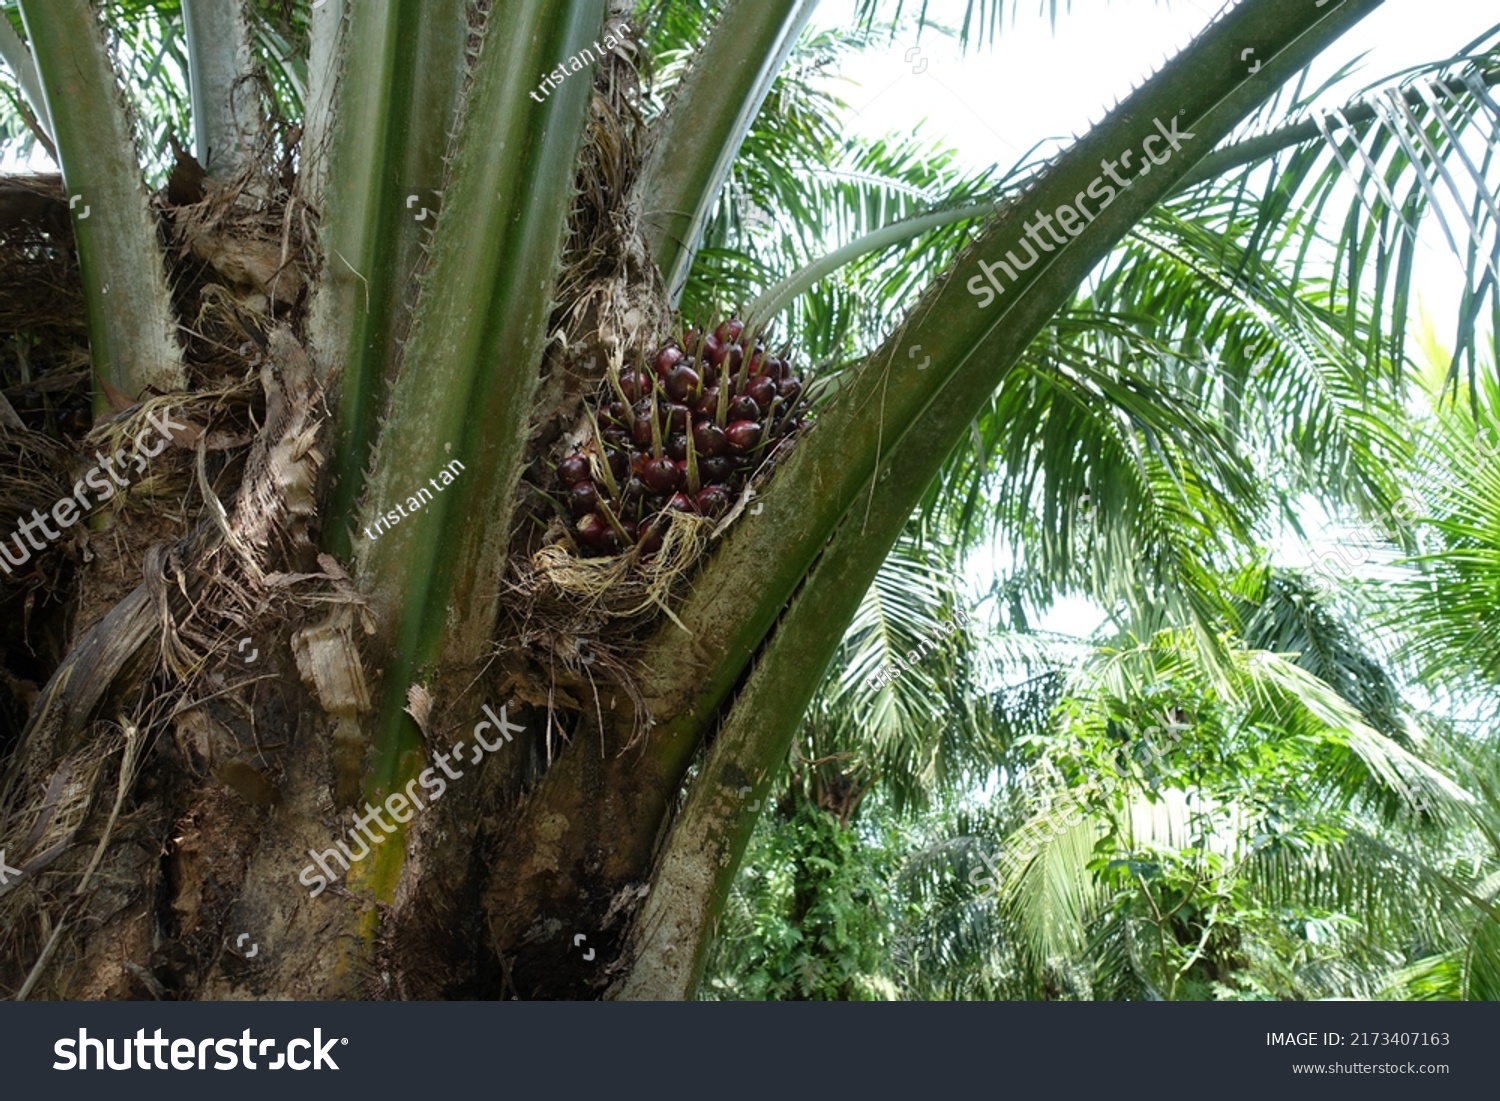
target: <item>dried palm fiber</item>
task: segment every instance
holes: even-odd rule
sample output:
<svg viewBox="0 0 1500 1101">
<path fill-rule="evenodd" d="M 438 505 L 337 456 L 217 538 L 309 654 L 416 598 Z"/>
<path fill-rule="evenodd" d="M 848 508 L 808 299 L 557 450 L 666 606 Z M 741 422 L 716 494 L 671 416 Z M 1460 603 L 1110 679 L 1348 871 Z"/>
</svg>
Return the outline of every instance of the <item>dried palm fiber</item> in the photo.
<svg viewBox="0 0 1500 1101">
<path fill-rule="evenodd" d="M 195 376 L 207 385 L 223 385 L 228 377 L 241 378 L 261 360 L 264 349 L 262 334 L 297 312 L 306 293 L 313 264 L 310 248 L 316 234 L 316 217 L 299 194 L 292 167 L 300 130 L 273 116 L 264 121 L 256 153 L 239 173 L 226 181 L 207 177 L 191 156 L 178 149 L 177 162 L 166 190 L 155 198 L 169 232 L 174 297 Z"/>
<path fill-rule="evenodd" d="M 119 727 L 146 737 L 178 720 L 177 738 L 191 740 L 190 713 L 207 698 L 235 692 L 222 671 L 237 633 L 268 621 L 294 621 L 326 603 L 356 601 L 336 563 L 321 561 L 322 571 L 303 567 L 313 557 L 307 534 L 310 494 L 321 460 L 316 437 L 328 419 L 312 377 L 312 365 L 285 328 L 273 331 L 260 378 L 267 399 L 264 425 L 244 461 L 244 473 L 232 509 L 226 508 L 204 474 L 209 433 L 196 437 L 192 469 L 208 515 L 189 535 L 171 545 L 150 549 L 145 566 L 146 579 L 81 640 L 48 684 L 10 764 L 0 807 L 0 838 L 27 837 L 35 830 L 37 793 L 52 787 L 58 770 L 52 762 L 93 754 L 109 744 L 93 717 L 118 682 L 148 681 L 150 691 Z M 252 802 L 275 802 L 274 747 L 223 745 L 223 738 L 204 762 L 222 782 Z M 70 820 L 61 838 L 92 841 L 109 836 L 96 797 L 86 838 Z M 70 765 L 70 772 L 97 785 L 100 774 Z M 38 931 L 46 921 L 40 901 L 28 918 Z M 70 874 L 78 875 L 77 848 L 67 853 Z M 110 821 L 121 818 L 120 797 L 111 801 Z"/>
<path fill-rule="evenodd" d="M 158 731 L 173 731 L 188 777 L 203 769 L 251 803 L 275 801 L 275 749 L 222 719 L 257 677 L 226 666 L 236 638 L 271 621 L 279 626 L 327 600 L 349 600 L 341 570 L 310 567 L 306 529 L 318 466 L 317 434 L 326 417 L 304 357 L 287 331 L 261 338 L 301 295 L 308 216 L 290 197 L 290 179 L 252 168 L 242 180 L 156 202 L 169 233 L 175 302 L 187 336 L 197 393 L 110 395 L 115 408 L 73 449 L 15 429 L 0 404 L 0 458 L 29 476 L 0 478 L 0 503 L 48 506 L 64 495 L 96 451 L 132 453 L 141 431 L 156 435 L 152 415 L 174 422 L 172 447 L 145 462 L 110 505 L 109 550 L 94 564 L 141 570 L 114 597 L 78 600 L 79 608 L 110 609 L 77 640 L 40 692 L 0 784 L 0 846 L 26 869 L 22 889 L 0 900 L 0 923 L 11 929 L 0 964 L 0 984 L 25 996 L 47 968 L 66 969 L 82 941 L 125 901 L 120 888 L 151 894 L 160 863 L 154 842 L 177 811 L 159 785 L 137 805 L 129 801 L 134 768 Z M 21 325 L 71 339 L 68 383 L 87 389 L 89 374 L 83 305 L 59 181 L 33 188 L 0 187 L 0 286 L 32 265 L 22 288 L 46 288 L 46 297 L 0 293 L 0 336 L 11 337 Z M 13 381 L 13 346 L 56 374 L 57 354 L 42 362 L 37 340 L 0 344 L 0 384 Z M 169 539 L 132 537 L 169 513 L 178 524 Z M 86 555 L 89 532 L 81 523 L 72 529 Z M 34 370 L 26 381 L 36 390 L 50 384 Z"/>
</svg>

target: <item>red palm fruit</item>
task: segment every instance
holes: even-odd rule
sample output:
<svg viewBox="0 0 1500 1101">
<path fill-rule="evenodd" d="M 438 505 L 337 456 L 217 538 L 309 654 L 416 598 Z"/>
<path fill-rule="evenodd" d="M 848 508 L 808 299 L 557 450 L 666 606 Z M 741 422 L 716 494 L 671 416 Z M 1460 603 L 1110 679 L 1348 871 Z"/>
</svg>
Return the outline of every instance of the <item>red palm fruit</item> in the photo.
<svg viewBox="0 0 1500 1101">
<path fill-rule="evenodd" d="M 710 421 L 705 420 L 693 427 L 693 437 L 694 447 L 700 456 L 709 457 L 723 454 L 729 448 L 724 432 Z"/>
<path fill-rule="evenodd" d="M 675 403 L 664 405 L 665 413 L 665 421 L 668 429 L 675 432 L 686 432 L 692 420 L 692 412 L 687 405 Z"/>
<path fill-rule="evenodd" d="M 788 363 L 782 358 L 773 356 L 768 359 L 763 373 L 775 380 L 779 381 L 789 376 L 790 372 Z"/>
<path fill-rule="evenodd" d="M 632 401 L 636 401 L 649 395 L 653 385 L 652 377 L 644 372 L 630 371 L 621 376 L 621 388 L 627 399 Z"/>
<path fill-rule="evenodd" d="M 777 394 L 777 383 L 771 378 L 767 376 L 759 376 L 750 380 L 745 391 L 746 396 L 753 400 L 762 413 L 766 411 Z"/>
<path fill-rule="evenodd" d="M 655 373 L 660 377 L 667 375 L 684 357 L 682 350 L 672 345 L 667 345 L 657 352 L 654 362 Z"/>
<path fill-rule="evenodd" d="M 564 483 L 571 485 L 584 481 L 591 476 L 591 469 L 587 456 L 580 452 L 575 452 L 562 460 L 558 465 L 558 475 Z"/>
<path fill-rule="evenodd" d="M 655 524 L 648 526 L 643 523 L 638 540 L 639 555 L 643 558 L 649 557 L 659 552 L 663 544 L 663 528 Z"/>
<path fill-rule="evenodd" d="M 763 350 L 758 349 L 750 356 L 747 368 L 747 374 L 752 377 L 765 374 L 767 370 L 768 360 Z"/>
<path fill-rule="evenodd" d="M 716 366 L 721 366 L 724 352 L 719 342 L 714 336 L 710 335 L 704 340 L 701 355 L 704 360 Z"/>
<path fill-rule="evenodd" d="M 639 525 L 637 521 L 626 519 L 620 519 L 620 526 L 624 531 L 630 543 L 634 543 L 637 539 L 639 530 Z"/>
<path fill-rule="evenodd" d="M 759 442 L 762 429 L 758 422 L 747 419 L 741 419 L 730 423 L 725 432 L 731 449 L 736 452 L 743 452 L 753 447 Z"/>
<path fill-rule="evenodd" d="M 699 371 L 702 385 L 706 387 L 715 385 L 719 378 L 719 368 L 706 361 L 700 361 L 695 364 L 695 369 Z"/>
<path fill-rule="evenodd" d="M 682 484 L 683 474 L 676 462 L 666 458 L 650 459 L 642 468 L 641 479 L 653 493 L 666 493 L 674 491 Z"/>
<path fill-rule="evenodd" d="M 719 387 L 711 385 L 706 387 L 695 404 L 693 409 L 698 413 L 712 418 L 716 413 L 718 407 Z"/>
<path fill-rule="evenodd" d="M 688 448 L 688 438 L 686 433 L 674 433 L 669 437 L 665 449 L 667 456 L 672 459 L 681 461 L 686 459 Z"/>
<path fill-rule="evenodd" d="M 623 481 L 621 488 L 621 502 L 628 506 L 636 504 L 644 499 L 647 495 L 647 487 L 638 475 L 632 475 Z"/>
<path fill-rule="evenodd" d="M 668 398 L 674 402 L 684 402 L 699 392 L 701 385 L 700 375 L 690 367 L 680 364 L 673 367 L 666 375 L 664 381 L 664 388 Z"/>
<path fill-rule="evenodd" d="M 638 557 L 646 558 L 660 551 L 670 522 L 664 514 L 657 514 L 646 517 L 638 523 L 636 535 L 636 544 L 638 548 Z"/>
<path fill-rule="evenodd" d="M 606 445 L 613 451 L 627 448 L 631 439 L 631 432 L 624 427 L 610 426 L 603 429 L 603 435 Z"/>
<path fill-rule="evenodd" d="M 631 432 L 631 438 L 636 446 L 644 448 L 650 446 L 652 442 L 652 421 L 648 412 L 645 416 L 638 413 L 634 420 Z"/>
<path fill-rule="evenodd" d="M 617 547 L 618 537 L 606 519 L 597 512 L 590 512 L 577 521 L 576 529 L 580 543 L 587 549 L 607 553 Z"/>
<path fill-rule="evenodd" d="M 679 492 L 674 494 L 666 503 L 665 509 L 680 512 L 693 512 L 695 511 L 692 501 L 686 495 Z"/>
<path fill-rule="evenodd" d="M 792 377 L 788 377 L 781 380 L 778 384 L 778 393 L 785 402 L 790 403 L 795 402 L 802 392 L 802 385 L 799 379 Z"/>
<path fill-rule="evenodd" d="M 739 372 L 743 359 L 744 351 L 741 345 L 735 344 L 728 347 L 722 358 L 722 366 L 726 374 L 733 375 Z"/>
<path fill-rule="evenodd" d="M 728 479 L 733 471 L 733 462 L 726 456 L 711 456 L 698 459 L 700 481 L 707 484 L 722 483 Z"/>
<path fill-rule="evenodd" d="M 574 515 L 580 517 L 592 512 L 596 509 L 599 503 L 599 495 L 597 487 L 593 481 L 581 481 L 572 486 L 568 495 L 569 506 Z"/>
<path fill-rule="evenodd" d="M 727 417 L 730 422 L 757 420 L 761 414 L 761 409 L 754 399 L 748 396 L 740 396 L 731 400 L 728 406 Z"/>
<path fill-rule="evenodd" d="M 630 425 L 632 415 L 629 407 L 622 402 L 614 401 L 606 404 L 603 408 L 603 412 L 609 421 L 626 425 Z"/>
<path fill-rule="evenodd" d="M 744 323 L 737 319 L 728 319 L 720 324 L 715 331 L 715 335 L 721 343 L 733 344 L 739 341 L 744 329 Z"/>
<path fill-rule="evenodd" d="M 694 504 L 697 511 L 708 516 L 716 516 L 726 509 L 730 500 L 729 494 L 723 487 L 710 485 L 704 488 L 694 497 Z"/>
<path fill-rule="evenodd" d="M 685 333 L 683 339 L 682 346 L 691 354 L 695 353 L 700 339 L 701 335 L 697 330 L 689 328 Z"/>
<path fill-rule="evenodd" d="M 629 471 L 629 456 L 624 450 L 614 450 L 609 453 L 607 460 L 612 474 L 617 481 L 625 479 Z"/>
</svg>

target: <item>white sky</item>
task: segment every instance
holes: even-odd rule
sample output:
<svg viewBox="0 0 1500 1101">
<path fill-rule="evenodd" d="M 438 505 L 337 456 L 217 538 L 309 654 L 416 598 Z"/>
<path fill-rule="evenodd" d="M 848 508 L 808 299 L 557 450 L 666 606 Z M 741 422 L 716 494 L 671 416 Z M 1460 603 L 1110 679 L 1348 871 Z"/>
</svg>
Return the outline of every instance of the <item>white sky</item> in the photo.
<svg viewBox="0 0 1500 1101">
<path fill-rule="evenodd" d="M 851 107 L 850 130 L 870 137 L 915 133 L 955 148 L 961 165 L 975 171 L 994 164 L 1007 169 L 1038 142 L 1067 143 L 1182 47 L 1212 19 L 1220 4 L 1190 0 L 1074 0 L 1069 11 L 1059 11 L 1055 33 L 1042 9 L 1043 0 L 1025 0 L 1015 23 L 1008 16 L 996 43 L 964 52 L 953 35 L 905 30 L 890 43 L 851 57 L 833 87 Z M 1354 97 L 1361 87 L 1407 67 L 1448 57 L 1500 20 L 1500 6 L 1492 0 L 1389 0 L 1324 52 L 1314 67 L 1311 88 L 1364 53 L 1352 74 L 1323 100 L 1330 108 Z M 1461 290 L 1462 269 L 1434 225 L 1423 232 L 1417 268 L 1422 305 L 1445 326 L 1451 326 Z M 1043 629 L 1085 634 L 1103 620 L 1100 611 L 1085 599 L 1064 599 L 1039 621 Z M 853 19 L 854 0 L 825 0 L 813 20 L 814 27 L 831 27 Z M 961 24 L 966 0 L 929 0 L 928 19 L 955 27 Z M 1284 558 L 1299 564 L 1309 559 L 1307 548 L 1288 547 Z M 989 588 L 988 571 L 972 579 L 977 588 Z M 909 14 L 921 9 L 921 0 L 905 0 Z"/>
<path fill-rule="evenodd" d="M 901 33 L 887 48 L 873 48 L 852 58 L 841 74 L 842 96 L 857 112 L 850 125 L 872 137 L 917 129 L 954 146 L 968 166 L 1008 165 L 1033 143 L 1051 138 L 1066 140 L 1092 123 L 1209 23 L 1219 4 L 1182 0 L 1170 4 L 1153 0 L 1078 0 L 1059 16 L 1055 35 L 1037 0 L 1027 0 L 1017 22 L 1007 19 L 997 42 L 964 55 L 955 38 L 929 31 Z M 1500 8 L 1491 0 L 1389 0 L 1321 55 L 1314 69 L 1314 84 L 1363 52 L 1368 54 L 1335 103 L 1364 84 L 1409 65 L 1445 57 L 1500 20 Z M 852 20 L 853 0 L 823 0 L 813 25 L 829 27 Z M 965 0 L 929 0 L 928 20 L 958 25 L 965 9 Z M 921 51 L 908 63 L 903 56 L 916 45 Z M 907 10 L 918 10 L 922 0 L 905 0 Z"/>
</svg>

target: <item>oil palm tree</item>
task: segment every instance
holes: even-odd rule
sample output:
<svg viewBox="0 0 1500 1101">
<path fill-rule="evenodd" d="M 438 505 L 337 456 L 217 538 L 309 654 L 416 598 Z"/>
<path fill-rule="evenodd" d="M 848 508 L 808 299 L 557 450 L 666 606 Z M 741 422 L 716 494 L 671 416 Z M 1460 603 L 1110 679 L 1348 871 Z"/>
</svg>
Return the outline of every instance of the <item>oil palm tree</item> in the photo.
<svg viewBox="0 0 1500 1101">
<path fill-rule="evenodd" d="M 966 833 L 918 854 L 905 874 L 929 903 L 909 950 L 927 994 L 991 989 L 1015 996 L 1149 999 L 1409 996 L 1427 978 L 1427 996 L 1484 997 L 1494 966 L 1491 890 L 1487 789 L 1473 780 L 1481 760 L 1419 730 L 1409 710 L 1381 714 L 1402 728 L 1387 735 L 1303 664 L 1358 664 L 1380 676 L 1348 633 L 1297 659 L 1245 648 L 1210 671 L 1184 636 L 1160 635 L 1147 645 L 1104 648 L 1072 671 L 1039 753 Z M 1251 621 L 1305 619 L 1308 602 L 1263 589 Z M 1450 980 L 1439 995 L 1434 972 Z"/>
<path fill-rule="evenodd" d="M 791 417 L 784 447 L 746 483 L 757 500 L 719 528 L 679 515 L 661 553 L 590 559 L 554 501 L 556 463 L 602 429 L 587 416 L 671 338 L 732 167 L 768 103 L 813 5 L 805 0 L 627 8 L 595 0 L 289 5 L 189 2 L 184 45 L 196 158 L 174 154 L 165 194 L 147 194 L 131 109 L 118 90 L 120 43 L 87 0 L 17 0 L 21 22 L 0 44 L 36 125 L 58 153 L 86 315 L 97 419 L 86 449 L 63 448 L 7 416 L 7 522 L 69 495 L 55 460 L 83 469 L 167 418 L 171 449 L 90 531 L 74 614 L 55 545 L 35 560 L 56 653 L 19 692 L 27 722 L 8 748 L 0 836 L 24 875 L 6 886 L 5 985 L 27 996 L 358 996 L 684 997 L 695 988 L 714 923 L 754 821 L 740 790 L 762 798 L 852 617 L 908 518 L 1038 334 L 1154 207 L 1191 182 L 1222 204 L 1213 182 L 1284 151 L 1317 163 L 1323 137 L 1294 128 L 1234 142 L 1246 117 L 1375 3 L 1254 0 L 1230 10 L 1063 154 L 1020 172 L 980 210 L 955 186 L 910 221 L 848 246 L 856 255 L 918 237 L 940 279 L 890 286 L 900 325 L 824 324 L 841 355 L 822 373 L 813 426 Z M 1490 118 L 1485 69 L 1465 55 L 1432 91 L 1446 124 L 1427 139 L 1444 152 L 1466 120 Z M 1103 164 L 1170 140 L 1173 149 L 1038 251 L 1038 222 L 1098 188 Z M 307 861 L 344 835 L 362 850 L 336 884 L 311 896 Z M 764 325 L 821 267 L 745 303 L 712 301 Z M 224 923 L 259 930 L 278 950 L 251 962 L 223 949 Z M 1310 319 L 1330 335 L 1360 325 L 1359 288 Z M 1368 367 L 1400 355 L 1399 326 L 1360 327 Z M 642 98 L 638 82 L 692 41 L 694 59 Z M 861 152 L 826 148 L 804 127 L 808 162 L 842 170 Z M 1019 251 L 1035 258 L 987 302 L 977 291 Z M 1282 223 L 1269 200 L 1250 211 L 1257 239 Z M 167 4 L 107 7 L 116 28 Z M 1399 264 L 1377 248 L 1386 294 L 1404 284 Z M 493 754 L 458 771 L 470 730 Z M 1266 59 L 1254 73 L 1234 61 L 1248 35 Z M 449 779 L 442 802 L 420 799 L 440 766 Z M 721 318 L 691 298 L 700 334 Z M 932 360 L 922 372 L 904 369 L 918 344 Z M 806 304 L 796 339 L 822 315 Z M 1424 176 L 1420 150 L 1398 171 Z M 47 230 L 36 255 L 67 243 Z"/>
</svg>

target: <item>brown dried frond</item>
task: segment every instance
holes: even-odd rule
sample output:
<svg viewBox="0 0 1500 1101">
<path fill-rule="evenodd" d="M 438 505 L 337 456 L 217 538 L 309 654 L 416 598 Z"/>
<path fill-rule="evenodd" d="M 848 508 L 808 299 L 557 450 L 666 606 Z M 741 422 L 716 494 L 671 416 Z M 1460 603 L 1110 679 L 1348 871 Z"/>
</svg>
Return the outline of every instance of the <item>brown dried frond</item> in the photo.
<svg viewBox="0 0 1500 1101">
<path fill-rule="evenodd" d="M 173 202 L 170 192 L 158 196 L 157 204 L 168 224 L 174 262 L 173 292 L 187 339 L 188 359 L 210 386 L 226 376 L 243 378 L 247 364 L 260 362 L 264 336 L 277 322 L 294 317 L 302 308 L 316 264 L 313 241 L 317 220 L 290 174 L 293 152 L 300 139 L 300 130 L 275 117 L 266 122 L 255 156 L 231 180 L 204 179 L 195 202 Z"/>
</svg>

